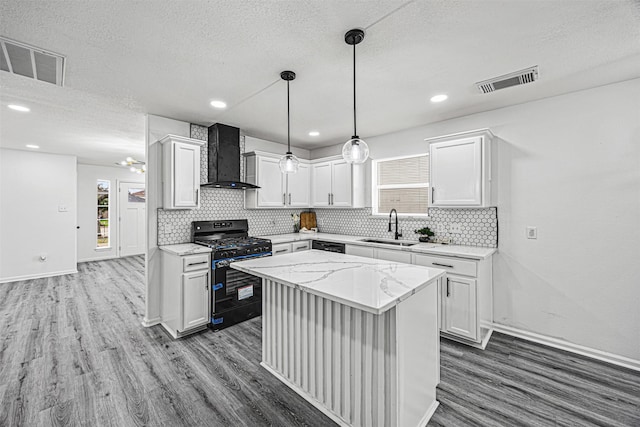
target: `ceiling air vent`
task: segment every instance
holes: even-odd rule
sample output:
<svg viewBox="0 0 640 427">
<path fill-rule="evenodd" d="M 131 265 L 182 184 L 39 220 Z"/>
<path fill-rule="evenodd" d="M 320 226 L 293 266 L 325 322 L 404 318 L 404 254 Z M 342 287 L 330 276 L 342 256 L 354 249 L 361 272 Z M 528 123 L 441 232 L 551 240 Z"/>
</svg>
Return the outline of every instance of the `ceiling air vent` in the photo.
<svg viewBox="0 0 640 427">
<path fill-rule="evenodd" d="M 64 68 L 65 60 L 64 56 L 32 46 L 2 37 L 0 37 L 0 44 L 2 51 L 0 54 L 0 70 L 45 82 L 63 86 L 64 78 Z"/>
<path fill-rule="evenodd" d="M 529 68 L 508 74 L 476 83 L 478 88 L 481 93 L 488 93 L 514 86 L 516 86 L 534 82 L 538 79 L 538 66 L 529 67 Z"/>
</svg>

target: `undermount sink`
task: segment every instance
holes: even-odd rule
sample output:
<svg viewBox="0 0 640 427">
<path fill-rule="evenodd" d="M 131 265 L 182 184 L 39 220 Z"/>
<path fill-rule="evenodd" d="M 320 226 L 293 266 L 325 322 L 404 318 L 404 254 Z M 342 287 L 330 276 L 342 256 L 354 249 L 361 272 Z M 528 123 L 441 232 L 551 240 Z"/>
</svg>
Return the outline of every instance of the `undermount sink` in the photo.
<svg viewBox="0 0 640 427">
<path fill-rule="evenodd" d="M 391 240 L 371 239 L 362 239 L 359 241 L 363 242 L 372 243 L 385 244 L 399 246 L 406 246 L 404 247 L 412 246 L 418 244 L 418 242 L 408 241 Z"/>
</svg>

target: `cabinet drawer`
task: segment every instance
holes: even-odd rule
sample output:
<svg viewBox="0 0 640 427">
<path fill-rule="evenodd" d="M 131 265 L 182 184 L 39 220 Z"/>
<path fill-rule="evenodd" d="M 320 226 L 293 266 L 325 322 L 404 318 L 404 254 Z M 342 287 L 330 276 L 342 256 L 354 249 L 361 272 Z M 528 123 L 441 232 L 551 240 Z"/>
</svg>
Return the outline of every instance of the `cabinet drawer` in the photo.
<svg viewBox="0 0 640 427">
<path fill-rule="evenodd" d="M 183 265 L 183 272 L 187 272 L 196 270 L 207 269 L 209 268 L 209 254 L 199 254 L 195 255 L 186 256 L 182 257 Z"/>
<path fill-rule="evenodd" d="M 292 250 L 292 246 L 289 242 L 284 244 L 280 244 L 272 245 L 272 254 L 273 256 L 280 255 L 291 252 Z"/>
<path fill-rule="evenodd" d="M 294 252 L 308 250 L 310 249 L 310 242 L 308 241 L 303 241 L 299 242 L 294 242 L 290 245 L 292 245 L 292 251 Z"/>
<path fill-rule="evenodd" d="M 477 277 L 477 264 L 473 261 L 468 261 L 452 258 L 447 258 L 418 254 L 414 254 L 414 264 L 430 267 L 443 269 L 450 273 L 474 277 Z"/>
</svg>

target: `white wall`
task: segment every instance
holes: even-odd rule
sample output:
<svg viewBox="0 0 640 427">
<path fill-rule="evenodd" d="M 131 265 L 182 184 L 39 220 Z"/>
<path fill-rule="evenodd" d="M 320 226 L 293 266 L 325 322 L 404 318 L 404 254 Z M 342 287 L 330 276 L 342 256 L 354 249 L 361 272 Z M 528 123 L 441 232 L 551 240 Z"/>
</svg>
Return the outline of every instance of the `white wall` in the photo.
<svg viewBox="0 0 640 427">
<path fill-rule="evenodd" d="M 246 135 L 245 138 L 245 152 L 260 151 L 285 155 L 287 151 L 287 145 L 282 143 L 274 142 L 257 138 Z M 310 159 L 310 150 L 298 148 L 292 146 L 291 150 L 293 154 L 302 159 Z"/>
<path fill-rule="evenodd" d="M 428 149 L 424 138 L 487 127 L 503 140 L 498 143 L 498 184 L 499 253 L 494 259 L 494 321 L 499 324 L 556 339 L 569 345 L 581 346 L 632 359 L 640 365 L 640 79 L 629 81 L 414 128 L 382 136 L 367 138 L 373 159 L 424 152 Z M 312 159 L 339 152 L 339 146 L 312 151 Z M 528 240 L 525 236 L 525 226 L 538 226 L 538 240 Z"/>
<path fill-rule="evenodd" d="M 129 182 L 144 183 L 145 179 L 144 175 L 133 173 L 127 168 L 77 164 L 78 210 L 78 224 L 80 228 L 78 232 L 78 262 L 113 258 L 118 256 L 117 250 L 119 234 L 117 217 L 119 197 L 117 192 L 119 182 Z M 110 211 L 110 248 L 96 248 L 97 194 L 96 183 L 98 179 L 110 180 L 111 184 Z"/>
<path fill-rule="evenodd" d="M 57 275 L 77 272 L 76 259 L 76 158 L 72 156 L 57 155 L 6 149 L 0 149 L 0 282 L 4 282 Z M 46 255 L 46 261 L 39 260 L 41 255 Z M 59 211 L 66 207 L 66 212 Z"/>
</svg>

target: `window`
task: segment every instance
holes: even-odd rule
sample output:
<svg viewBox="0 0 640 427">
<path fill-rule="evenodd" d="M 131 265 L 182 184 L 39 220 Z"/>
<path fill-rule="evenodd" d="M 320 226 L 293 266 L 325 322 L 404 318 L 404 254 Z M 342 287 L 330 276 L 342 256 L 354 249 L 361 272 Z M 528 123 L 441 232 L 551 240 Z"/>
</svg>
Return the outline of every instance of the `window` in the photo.
<svg viewBox="0 0 640 427">
<path fill-rule="evenodd" d="M 109 235 L 110 233 L 109 219 L 110 201 L 110 181 L 106 180 L 97 180 L 97 241 L 96 248 L 110 248 L 110 242 Z"/>
<path fill-rule="evenodd" d="M 400 215 L 415 216 L 427 216 L 429 183 L 429 161 L 428 154 L 422 154 L 413 156 L 375 160 L 373 162 L 373 183 L 372 187 L 373 195 L 373 215 L 385 215 L 395 208 Z"/>
</svg>

